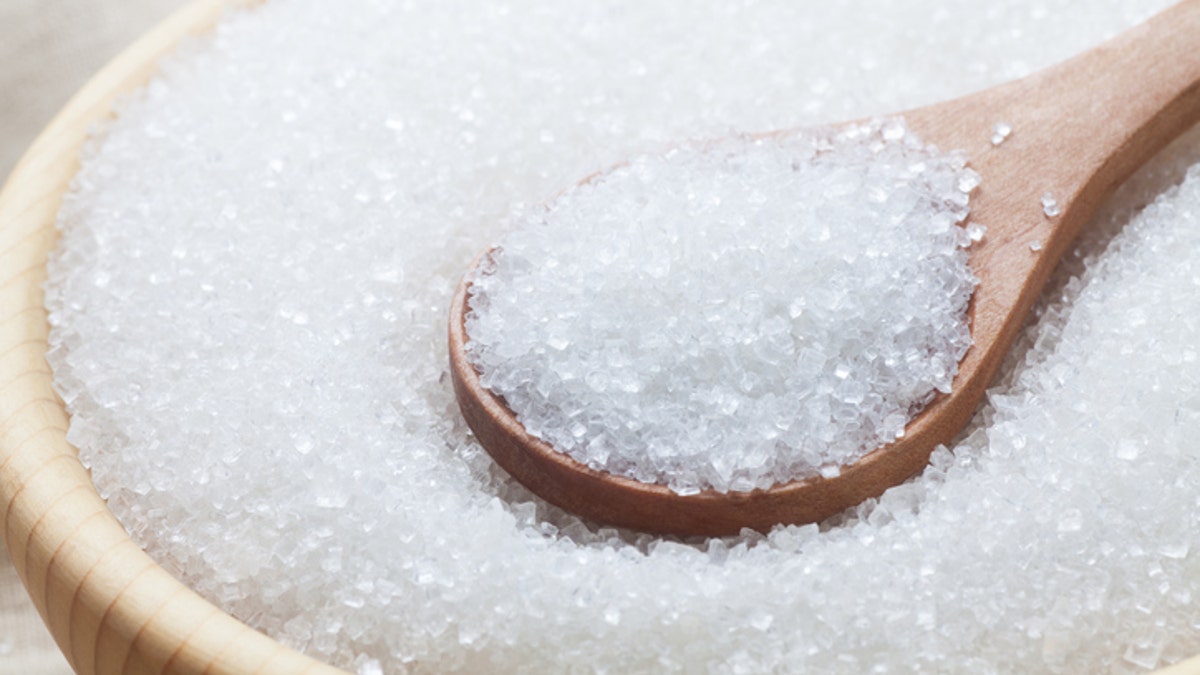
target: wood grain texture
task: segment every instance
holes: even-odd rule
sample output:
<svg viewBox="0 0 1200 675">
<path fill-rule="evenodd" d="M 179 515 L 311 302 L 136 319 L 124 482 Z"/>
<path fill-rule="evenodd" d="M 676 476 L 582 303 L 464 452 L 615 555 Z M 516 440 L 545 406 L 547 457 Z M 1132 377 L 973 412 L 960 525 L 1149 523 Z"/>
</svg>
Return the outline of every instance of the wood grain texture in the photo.
<svg viewBox="0 0 1200 675">
<path fill-rule="evenodd" d="M 821 521 L 897 485 L 924 468 L 936 446 L 951 442 L 973 415 L 1059 259 L 1108 196 L 1146 160 L 1200 120 L 1200 0 L 1186 0 L 1103 45 L 1032 76 L 951 101 L 902 113 L 909 127 L 926 142 L 945 150 L 964 150 L 970 164 L 982 177 L 982 187 L 972 195 L 971 221 L 988 227 L 985 239 L 970 248 L 970 265 L 980 281 L 969 307 L 973 344 L 960 364 L 951 393 L 939 397 L 906 426 L 904 437 L 846 466 L 836 478 L 813 477 L 746 493 L 720 493 L 710 490 L 683 497 L 662 485 L 648 484 L 592 469 L 528 434 L 502 399 L 483 387 L 467 356 L 465 326 L 470 275 L 464 278 L 451 307 L 449 324 L 450 370 L 460 409 L 481 443 L 501 466 L 537 495 L 579 515 L 604 523 L 654 533 L 713 536 L 736 535 L 743 527 L 764 531 L 779 523 L 800 524 Z M 1014 128 L 1011 137 L 997 147 L 991 143 L 994 126 L 1002 121 Z M 1054 218 L 1043 213 L 1042 196 L 1052 194 L 1063 210 Z M 763 136 L 795 134 L 791 129 Z"/>
<path fill-rule="evenodd" d="M 97 494 L 66 437 L 67 414 L 53 390 L 45 355 L 48 328 L 43 303 L 46 258 L 56 239 L 54 220 L 63 194 L 77 168 L 79 152 L 91 124 L 110 115 L 112 100 L 143 85 L 156 70 L 157 61 L 186 37 L 208 31 L 233 0 L 198 0 L 162 24 L 107 66 L 58 115 L 17 166 L 0 196 L 0 496 L 4 505 L 4 535 L 16 567 L 38 609 L 73 668 L 80 673 L 334 674 L 342 672 L 291 650 L 236 621 L 196 595 L 155 564 L 127 535 Z"/>
</svg>

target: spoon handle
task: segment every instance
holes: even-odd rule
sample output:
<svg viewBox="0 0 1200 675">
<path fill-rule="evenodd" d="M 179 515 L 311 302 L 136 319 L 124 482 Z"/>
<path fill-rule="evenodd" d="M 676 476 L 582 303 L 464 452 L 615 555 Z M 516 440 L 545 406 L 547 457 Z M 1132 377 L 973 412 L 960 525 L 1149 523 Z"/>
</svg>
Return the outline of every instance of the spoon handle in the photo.
<svg viewBox="0 0 1200 675">
<path fill-rule="evenodd" d="M 1058 87 L 1070 88 L 1071 95 L 1062 97 L 1057 113 L 1063 127 L 1054 146 L 1059 152 L 1074 154 L 1074 175 L 1063 175 L 1060 188 L 1072 204 L 1085 203 L 1094 207 L 1147 160 L 1200 120 L 1200 0 L 1186 0 L 1095 50 L 1048 72 L 1040 91 L 1050 94 Z"/>
<path fill-rule="evenodd" d="M 1008 110 L 1036 147 L 1035 153 L 1043 162 L 1025 168 L 1030 178 L 1038 177 L 1064 208 L 1059 227 L 1068 230 L 1060 235 L 1069 240 L 1089 220 L 1100 203 L 1147 160 L 1200 120 L 1200 0 L 1186 0 L 1098 47 L 1039 74 L 994 91 L 983 104 Z"/>
<path fill-rule="evenodd" d="M 1047 257 L 1056 260 L 1106 197 L 1153 155 L 1200 120 L 1200 0 L 1185 0 L 1097 47 L 1037 74 L 964 98 L 918 110 L 908 115 L 914 128 L 939 128 L 936 141 L 946 149 L 963 149 L 985 180 L 982 190 L 986 194 L 988 184 L 1021 187 L 1013 197 L 1024 200 L 1037 215 L 1020 233 L 1042 243 Z M 1000 122 L 1012 127 L 1012 137 L 993 148 L 990 130 Z M 1060 216 L 1046 216 L 1039 200 L 1048 193 L 1063 207 Z M 989 233 L 1008 225 L 988 222 Z"/>
<path fill-rule="evenodd" d="M 1100 46 L 1026 78 L 961 98 L 904 113 L 909 126 L 925 140 L 947 150 L 961 149 L 983 181 L 971 199 L 971 221 L 987 227 L 983 241 L 971 246 L 971 266 L 979 280 L 970 311 L 974 344 L 960 364 L 952 393 L 934 402 L 907 430 L 906 447 L 930 448 L 949 441 L 968 420 L 993 379 L 1059 259 L 1114 189 L 1152 156 L 1200 120 L 1200 0 L 1185 0 Z M 896 452 L 886 461 L 920 463 L 928 454 Z M 993 130 L 999 124 L 1011 126 L 1011 136 L 994 145 Z M 1044 196 L 1053 199 L 1050 209 L 1043 204 Z"/>
</svg>

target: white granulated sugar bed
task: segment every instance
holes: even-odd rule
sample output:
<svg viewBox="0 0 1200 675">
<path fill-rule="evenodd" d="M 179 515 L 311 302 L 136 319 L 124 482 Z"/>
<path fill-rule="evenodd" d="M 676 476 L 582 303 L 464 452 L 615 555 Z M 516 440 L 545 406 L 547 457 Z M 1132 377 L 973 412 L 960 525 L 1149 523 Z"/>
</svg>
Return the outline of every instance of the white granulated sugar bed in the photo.
<svg viewBox="0 0 1200 675">
<path fill-rule="evenodd" d="M 944 156 L 925 146 L 897 120 L 760 139 L 742 137 L 685 145 L 660 154 L 641 156 L 519 215 L 472 282 L 467 319 L 468 353 L 486 387 L 501 396 L 528 432 L 594 469 L 667 486 L 680 493 L 747 491 L 810 476 L 828 474 L 901 436 L 905 425 L 938 391 L 947 392 L 971 339 L 965 313 L 974 285 L 965 248 L 972 240 L 959 224 L 968 214 L 968 194 L 980 181 L 959 156 Z"/>
<path fill-rule="evenodd" d="M 743 2 L 416 2 L 274 0 L 230 18 L 212 39 L 192 43 L 143 94 L 127 101 L 90 149 L 60 217 L 62 240 L 47 289 L 53 332 L 50 359 L 73 419 L 70 435 L 115 512 L 152 556 L 215 603 L 292 646 L 360 673 L 461 671 L 1130 672 L 1200 654 L 1200 502 L 1200 357 L 1200 168 L 1200 135 L 1192 134 L 1124 189 L 1063 274 L 967 438 L 937 455 L 925 475 L 830 523 L 741 538 L 681 543 L 589 528 L 532 498 L 497 471 L 460 422 L 446 374 L 445 329 L 450 292 L 475 255 L 502 234 L 499 223 L 514 209 L 546 201 L 584 175 L 675 141 L 868 117 L 976 90 L 1076 53 L 1164 7 L 1168 0 Z"/>
</svg>

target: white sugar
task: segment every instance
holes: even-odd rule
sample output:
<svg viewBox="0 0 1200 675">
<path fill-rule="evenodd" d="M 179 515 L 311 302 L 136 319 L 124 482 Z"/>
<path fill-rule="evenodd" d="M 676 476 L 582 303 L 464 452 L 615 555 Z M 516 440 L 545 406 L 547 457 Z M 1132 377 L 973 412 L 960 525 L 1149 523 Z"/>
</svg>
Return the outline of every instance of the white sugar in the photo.
<svg viewBox="0 0 1200 675">
<path fill-rule="evenodd" d="M 968 93 L 1066 58 L 1166 6 L 1169 0 L 960 2 L 712 3 L 676 1 L 389 3 L 274 0 L 226 22 L 214 39 L 192 44 L 143 95 L 125 103 L 90 150 L 60 218 L 62 237 L 48 289 L 55 381 L 73 416 L 70 435 L 114 512 L 154 558 L 213 602 L 291 646 L 358 672 L 1131 672 L 1200 654 L 1200 528 L 1196 526 L 1200 382 L 1200 168 L 1200 134 L 1194 133 L 1123 189 L 1058 275 L 970 432 L 915 480 L 827 523 L 729 539 L 680 543 L 590 527 L 534 499 L 495 468 L 461 423 L 445 373 L 446 314 L 453 285 L 513 208 L 544 203 L 577 177 L 677 141 L 870 117 Z"/>
<path fill-rule="evenodd" d="M 1044 215 L 1048 218 L 1054 218 L 1061 214 L 1061 208 L 1056 198 L 1050 193 L 1045 193 L 1041 199 L 1041 203 Z"/>
<path fill-rule="evenodd" d="M 468 352 L 485 386 L 502 396 L 524 426 L 556 449 L 595 469 L 685 491 L 746 491 L 828 472 L 896 439 L 904 424 L 938 392 L 946 392 L 971 339 L 965 313 L 974 285 L 965 248 L 971 239 L 957 224 L 967 216 L 966 196 L 980 181 L 958 156 L 942 156 L 909 133 L 900 120 L 892 120 L 843 130 L 693 144 L 638 158 L 519 215 L 473 284 L 467 321 Z"/>
<path fill-rule="evenodd" d="M 1008 123 L 1002 122 L 994 124 L 992 131 L 991 142 L 993 146 L 999 146 L 1012 134 L 1012 127 Z"/>
</svg>

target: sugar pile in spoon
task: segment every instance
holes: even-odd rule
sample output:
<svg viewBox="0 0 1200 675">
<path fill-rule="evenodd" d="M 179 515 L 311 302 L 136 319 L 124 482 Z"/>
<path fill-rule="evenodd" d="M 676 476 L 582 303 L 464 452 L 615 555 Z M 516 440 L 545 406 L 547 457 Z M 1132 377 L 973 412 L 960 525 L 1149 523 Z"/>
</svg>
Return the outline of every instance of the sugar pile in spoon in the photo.
<svg viewBox="0 0 1200 675">
<path fill-rule="evenodd" d="M 817 474 L 836 475 L 840 467 L 901 436 L 906 422 L 938 392 L 946 392 L 971 339 L 965 312 L 975 282 L 966 262 L 968 194 L 980 181 L 961 159 L 924 146 L 898 119 L 829 131 L 692 144 L 657 155 L 645 155 L 572 189 L 548 204 L 524 211 L 472 281 L 466 348 L 484 386 L 501 395 L 527 431 L 592 468 L 693 493 L 702 489 L 746 491 Z"/>
</svg>

